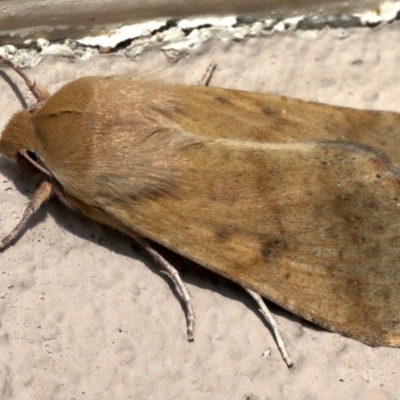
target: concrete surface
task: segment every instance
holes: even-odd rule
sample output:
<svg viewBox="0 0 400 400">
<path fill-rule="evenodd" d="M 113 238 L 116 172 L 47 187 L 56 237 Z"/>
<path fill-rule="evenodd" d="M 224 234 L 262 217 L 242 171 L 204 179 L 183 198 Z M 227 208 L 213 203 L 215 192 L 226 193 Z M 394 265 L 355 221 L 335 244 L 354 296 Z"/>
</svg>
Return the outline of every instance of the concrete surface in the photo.
<svg viewBox="0 0 400 400">
<path fill-rule="evenodd" d="M 187 343 L 185 335 L 185 320 L 181 305 L 168 282 L 157 272 L 157 268 L 133 246 L 130 239 L 86 219 L 52 200 L 28 223 L 28 228 L 15 244 L 0 255 L 0 399 L 55 399 L 60 400 L 153 399 L 239 399 L 243 400 L 288 399 L 399 399 L 400 349 L 373 348 L 318 328 L 273 306 L 295 365 L 292 370 L 287 369 L 268 329 L 258 315 L 256 306 L 238 286 L 179 259 L 176 264 L 192 293 L 197 323 L 194 343 Z M 212 59 L 219 64 L 211 85 L 275 93 L 333 104 L 362 108 L 400 111 L 399 50 L 400 24 L 396 22 L 376 29 L 363 28 L 349 29 L 345 38 L 328 29 L 316 32 L 312 38 L 292 32 L 238 41 L 214 40 L 172 62 L 162 51 L 150 50 L 134 61 L 114 54 L 96 56 L 85 62 L 49 56 L 28 73 L 52 92 L 67 82 L 80 76 L 98 74 L 149 73 L 164 79 L 196 84 Z M 5 235 L 18 221 L 36 182 L 14 164 L 0 158 L 0 236 Z M 0 126 L 30 98 L 19 78 L 7 68 L 2 68 L 0 75 Z M 24 96 L 15 96 L 20 89 Z"/>
</svg>

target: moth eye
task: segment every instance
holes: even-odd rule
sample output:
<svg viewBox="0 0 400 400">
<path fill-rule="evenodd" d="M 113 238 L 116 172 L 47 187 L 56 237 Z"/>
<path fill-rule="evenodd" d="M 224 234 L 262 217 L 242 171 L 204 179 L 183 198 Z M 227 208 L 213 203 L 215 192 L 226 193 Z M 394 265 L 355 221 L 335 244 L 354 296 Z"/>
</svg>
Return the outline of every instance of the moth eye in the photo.
<svg viewBox="0 0 400 400">
<path fill-rule="evenodd" d="M 37 157 L 35 152 L 31 150 L 27 150 L 27 154 L 29 157 L 30 158 L 34 161 L 36 162 L 37 161 Z"/>
</svg>

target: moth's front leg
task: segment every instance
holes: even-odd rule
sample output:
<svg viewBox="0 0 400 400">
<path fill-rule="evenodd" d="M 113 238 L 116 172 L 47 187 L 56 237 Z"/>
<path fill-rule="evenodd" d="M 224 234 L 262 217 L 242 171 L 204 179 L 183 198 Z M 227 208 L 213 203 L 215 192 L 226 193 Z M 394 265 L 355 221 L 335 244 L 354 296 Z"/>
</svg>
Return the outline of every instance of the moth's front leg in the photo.
<svg viewBox="0 0 400 400">
<path fill-rule="evenodd" d="M 15 228 L 11 232 L 10 234 L 3 239 L 0 243 L 0 251 L 10 244 L 10 243 L 20 232 L 23 229 L 31 215 L 35 213 L 45 201 L 49 199 L 53 193 L 53 186 L 48 180 L 43 180 L 38 187 L 31 197 L 28 205 L 23 214 L 22 218 Z"/>
</svg>

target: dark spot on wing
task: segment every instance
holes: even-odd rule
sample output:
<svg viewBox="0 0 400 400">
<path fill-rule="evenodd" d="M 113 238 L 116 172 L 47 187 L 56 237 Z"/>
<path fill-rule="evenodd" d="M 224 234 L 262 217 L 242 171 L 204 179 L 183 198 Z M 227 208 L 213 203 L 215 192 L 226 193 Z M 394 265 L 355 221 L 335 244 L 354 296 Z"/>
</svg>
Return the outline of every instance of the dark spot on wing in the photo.
<svg viewBox="0 0 400 400">
<path fill-rule="evenodd" d="M 184 116 L 186 115 L 186 111 L 185 110 L 178 107 L 174 107 L 173 110 L 174 113 L 179 114 Z"/>
<path fill-rule="evenodd" d="M 265 238 L 261 249 L 264 260 L 269 262 L 278 257 L 280 253 L 281 253 L 288 248 L 287 243 L 283 240 L 278 237 L 274 236 L 270 236 Z"/>
<path fill-rule="evenodd" d="M 232 103 L 225 97 L 220 96 L 216 96 L 215 99 L 218 102 L 225 105 L 231 105 Z"/>
<path fill-rule="evenodd" d="M 226 228 L 220 228 L 216 230 L 215 233 L 216 238 L 220 241 L 227 241 L 232 235 L 230 231 Z"/>
<path fill-rule="evenodd" d="M 261 110 L 263 114 L 265 114 L 269 116 L 273 116 L 275 117 L 280 115 L 276 112 L 277 111 L 273 109 L 268 107 L 263 107 Z"/>
</svg>

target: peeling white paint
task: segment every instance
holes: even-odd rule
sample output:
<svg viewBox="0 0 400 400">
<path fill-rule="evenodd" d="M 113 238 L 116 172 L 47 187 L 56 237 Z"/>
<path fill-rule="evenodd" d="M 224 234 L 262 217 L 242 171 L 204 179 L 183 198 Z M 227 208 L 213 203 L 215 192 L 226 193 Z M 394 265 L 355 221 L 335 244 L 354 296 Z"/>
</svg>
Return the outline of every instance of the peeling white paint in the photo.
<svg viewBox="0 0 400 400">
<path fill-rule="evenodd" d="M 101 34 L 97 36 L 88 36 L 77 40 L 77 42 L 83 45 L 88 46 L 99 46 L 105 48 L 114 48 L 120 43 L 125 41 L 129 39 L 133 39 L 148 35 L 151 35 L 152 32 L 159 29 L 166 24 L 166 19 L 159 19 L 143 23 L 123 26 L 117 29 Z"/>
<path fill-rule="evenodd" d="M 187 18 L 175 21 L 160 19 L 138 24 L 128 25 L 102 32 L 95 36 L 87 36 L 77 40 L 66 40 L 62 42 L 51 43 L 44 38 L 34 41 L 28 38 L 25 42 L 28 47 L 21 49 L 11 46 L 3 46 L 0 50 L 22 66 L 33 66 L 40 62 L 41 56 L 50 55 L 87 59 L 101 51 L 115 51 L 119 54 L 129 57 L 137 58 L 145 51 L 152 48 L 158 48 L 170 59 L 178 59 L 189 52 L 198 48 L 213 37 L 223 41 L 236 40 L 243 40 L 247 37 L 266 35 L 271 35 L 277 32 L 295 31 L 296 35 L 307 40 L 314 40 L 320 36 L 323 30 L 328 30 L 331 35 L 340 39 L 345 39 L 348 35 L 347 26 L 363 26 L 393 21 L 397 16 L 400 10 L 400 2 L 385 2 L 375 11 L 370 11 L 360 14 L 329 16 L 298 16 L 279 20 L 267 19 L 259 19 L 252 22 L 245 22 L 237 16 L 232 15 L 223 17 L 211 16 Z"/>
<path fill-rule="evenodd" d="M 360 19 L 362 25 L 375 24 L 386 22 L 390 22 L 396 19 L 397 15 L 400 10 L 400 2 L 385 2 L 380 5 L 378 9 L 369 11 L 362 14 L 356 14 Z"/>
</svg>

